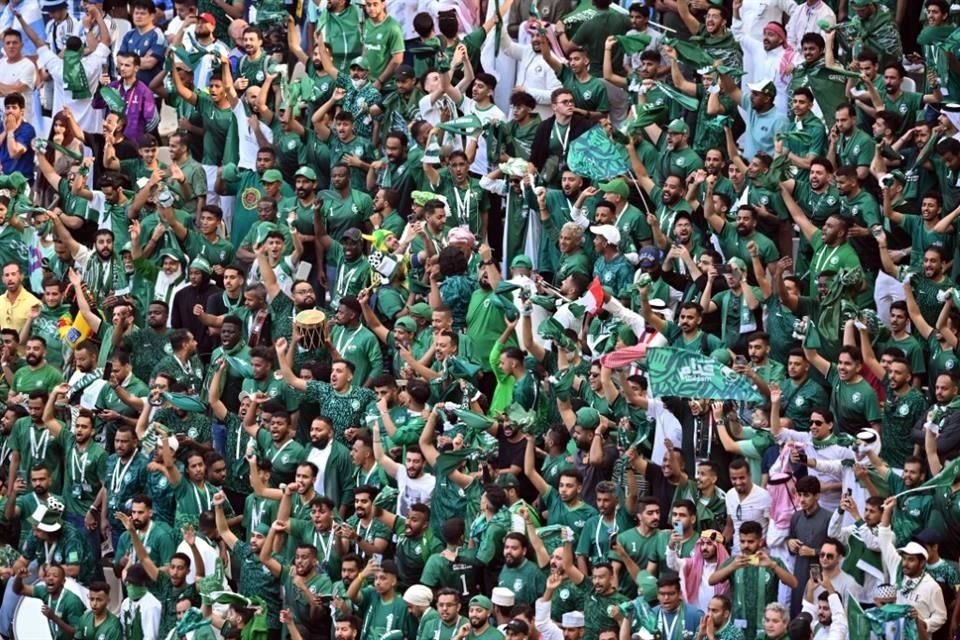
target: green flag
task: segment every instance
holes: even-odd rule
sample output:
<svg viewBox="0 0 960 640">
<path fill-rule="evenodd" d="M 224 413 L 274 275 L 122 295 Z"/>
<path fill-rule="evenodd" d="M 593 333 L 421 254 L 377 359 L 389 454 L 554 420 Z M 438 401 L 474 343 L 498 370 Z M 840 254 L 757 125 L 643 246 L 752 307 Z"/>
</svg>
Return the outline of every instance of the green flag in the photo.
<svg viewBox="0 0 960 640">
<path fill-rule="evenodd" d="M 684 109 L 690 111 L 697 111 L 700 103 L 696 97 L 689 96 L 679 91 L 672 86 L 662 82 L 657 81 L 653 84 L 660 89 L 669 99 L 675 101 Z"/>
<path fill-rule="evenodd" d="M 679 59 L 697 69 L 714 66 L 714 60 L 697 44 L 669 37 L 665 37 L 662 42 L 674 48 Z"/>
<path fill-rule="evenodd" d="M 457 118 L 438 124 L 436 128 L 458 135 L 469 135 L 485 127 L 476 114 L 471 114 Z"/>
<path fill-rule="evenodd" d="M 904 491 L 896 495 L 899 497 L 913 493 L 937 489 L 951 486 L 957 479 L 957 474 L 960 473 L 960 458 L 954 458 L 945 465 L 939 473 L 919 486 Z"/>
<path fill-rule="evenodd" d="M 118 114 L 123 114 L 126 110 L 126 102 L 117 89 L 109 86 L 102 86 L 100 89 L 100 95 L 106 104 L 109 111 Z"/>
<path fill-rule="evenodd" d="M 629 156 L 624 146 L 616 143 L 611 139 L 600 125 L 596 125 L 572 142 L 569 147 L 567 161 L 570 169 L 580 175 L 588 178 L 595 182 L 607 180 L 613 177 L 625 174 L 630 171 L 630 165 Z"/>
<path fill-rule="evenodd" d="M 751 402 L 763 402 L 763 397 L 746 378 L 712 358 L 696 353 L 669 347 L 656 347 L 647 351 L 646 361 L 648 369 L 648 378 L 651 396 L 670 396 L 724 400 L 739 400 Z"/>
<path fill-rule="evenodd" d="M 887 604 L 882 606 L 868 610 L 864 614 L 870 625 L 872 631 L 876 636 L 881 638 L 885 637 L 885 627 L 888 622 L 903 620 L 902 635 L 897 635 L 904 640 L 917 640 L 918 634 L 916 622 L 908 616 L 913 606 L 906 604 Z M 849 638 L 858 638 L 850 633 Z"/>
<path fill-rule="evenodd" d="M 652 40 L 648 34 L 641 33 L 629 35 L 619 35 L 615 36 L 616 40 L 622 47 L 625 54 L 630 55 L 642 52 L 648 47 Z"/>
</svg>

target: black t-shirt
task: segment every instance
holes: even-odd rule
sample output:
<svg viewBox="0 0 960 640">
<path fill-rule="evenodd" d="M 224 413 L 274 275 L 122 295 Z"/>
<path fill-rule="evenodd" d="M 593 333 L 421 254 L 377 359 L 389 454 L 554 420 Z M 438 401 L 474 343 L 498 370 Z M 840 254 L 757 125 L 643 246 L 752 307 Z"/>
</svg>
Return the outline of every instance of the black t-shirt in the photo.
<svg viewBox="0 0 960 640">
<path fill-rule="evenodd" d="M 527 443 L 526 438 L 521 438 L 519 442 L 512 443 L 503 436 L 499 435 L 498 455 L 494 466 L 499 469 L 505 469 L 512 465 L 516 465 L 522 470 L 524 466 L 524 460 Z M 519 483 L 519 496 L 530 504 L 538 497 L 538 493 L 531 483 L 522 472 L 521 473 L 517 475 Z"/>
<path fill-rule="evenodd" d="M 105 143 L 105 138 L 103 134 L 84 132 L 84 144 L 92 149 L 94 161 L 93 168 L 93 173 L 94 187 L 99 184 L 99 179 L 106 171 L 103 163 Z M 115 146 L 116 156 L 121 162 L 125 160 L 138 159 L 139 155 L 137 148 L 132 141 L 125 139 Z M 135 185 L 128 186 L 134 190 Z"/>
</svg>

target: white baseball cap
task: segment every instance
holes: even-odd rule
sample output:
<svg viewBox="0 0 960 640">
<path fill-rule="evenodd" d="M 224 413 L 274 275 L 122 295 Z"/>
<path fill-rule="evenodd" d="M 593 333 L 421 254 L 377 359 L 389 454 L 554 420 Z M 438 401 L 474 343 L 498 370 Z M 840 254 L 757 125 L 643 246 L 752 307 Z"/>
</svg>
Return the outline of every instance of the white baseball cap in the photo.
<svg viewBox="0 0 960 640">
<path fill-rule="evenodd" d="M 604 237 L 609 244 L 619 245 L 621 237 L 619 231 L 615 225 L 595 225 L 588 228 L 594 234 Z"/>
</svg>

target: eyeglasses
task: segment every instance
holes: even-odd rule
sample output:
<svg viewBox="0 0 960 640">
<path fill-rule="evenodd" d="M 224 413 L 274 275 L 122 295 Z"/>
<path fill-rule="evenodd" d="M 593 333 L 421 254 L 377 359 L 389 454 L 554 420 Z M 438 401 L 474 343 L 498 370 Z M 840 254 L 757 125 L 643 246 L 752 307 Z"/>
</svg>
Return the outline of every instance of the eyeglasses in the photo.
<svg viewBox="0 0 960 640">
<path fill-rule="evenodd" d="M 813 425 L 820 426 L 826 424 L 824 421 L 820 420 L 811 419 L 810 422 Z"/>
<path fill-rule="evenodd" d="M 821 552 L 820 554 L 819 552 L 819 557 L 827 559 L 831 559 L 835 558 L 835 554 Z"/>
</svg>

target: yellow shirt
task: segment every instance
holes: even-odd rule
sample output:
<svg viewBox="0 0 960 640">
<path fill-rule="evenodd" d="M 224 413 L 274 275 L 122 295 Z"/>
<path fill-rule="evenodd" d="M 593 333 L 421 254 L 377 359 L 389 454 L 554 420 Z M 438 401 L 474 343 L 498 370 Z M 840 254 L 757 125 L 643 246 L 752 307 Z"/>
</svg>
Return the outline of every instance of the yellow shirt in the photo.
<svg viewBox="0 0 960 640">
<path fill-rule="evenodd" d="M 13 329 L 19 332 L 27 321 L 28 315 L 31 308 L 41 304 L 40 300 L 31 294 L 26 289 L 21 288 L 16 300 L 11 302 L 8 292 L 0 296 L 0 328 L 7 329 Z"/>
</svg>

